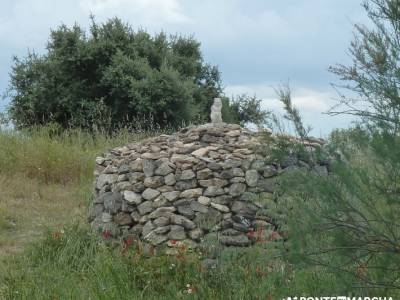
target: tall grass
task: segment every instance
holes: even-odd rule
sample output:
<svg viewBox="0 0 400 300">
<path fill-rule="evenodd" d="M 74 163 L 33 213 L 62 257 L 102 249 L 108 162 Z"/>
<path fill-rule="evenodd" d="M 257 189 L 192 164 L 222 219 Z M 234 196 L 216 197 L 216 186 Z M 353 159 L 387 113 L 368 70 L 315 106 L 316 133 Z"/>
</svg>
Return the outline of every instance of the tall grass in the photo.
<svg viewBox="0 0 400 300">
<path fill-rule="evenodd" d="M 95 157 L 110 148 L 123 145 L 156 134 L 156 132 L 146 131 L 124 128 L 113 134 L 105 134 L 105 132 L 99 131 L 90 132 L 79 129 L 73 129 L 62 131 L 55 125 L 47 125 L 20 131 L 12 130 L 0 130 L 0 173 L 11 174 L 19 174 L 38 179 L 46 183 L 60 183 L 65 184 L 69 182 L 81 182 L 92 178 Z"/>
</svg>

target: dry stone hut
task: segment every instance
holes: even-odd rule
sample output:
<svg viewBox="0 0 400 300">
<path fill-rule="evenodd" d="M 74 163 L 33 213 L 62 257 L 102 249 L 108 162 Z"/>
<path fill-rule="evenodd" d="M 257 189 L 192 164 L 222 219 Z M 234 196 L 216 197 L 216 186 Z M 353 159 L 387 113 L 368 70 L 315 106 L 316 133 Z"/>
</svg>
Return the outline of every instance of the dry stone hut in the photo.
<svg viewBox="0 0 400 300">
<path fill-rule="evenodd" d="M 90 209 L 89 218 L 93 229 L 113 237 L 133 235 L 143 242 L 154 246 L 167 248 L 176 243 L 184 243 L 194 248 L 210 235 L 216 236 L 219 243 L 226 246 L 248 246 L 255 242 L 256 237 L 252 233 L 260 229 L 267 234 L 275 233 L 276 225 L 258 196 L 270 198 L 276 187 L 279 175 L 287 166 L 276 164 L 266 164 L 263 156 L 258 153 L 261 145 L 259 134 L 252 132 L 237 125 L 220 123 L 218 113 L 214 123 L 184 128 L 173 135 L 162 135 L 114 149 L 96 159 L 96 179 L 94 185 L 94 199 Z M 326 166 L 319 166 L 319 172 L 327 173 Z M 312 148 L 315 143 L 309 143 Z"/>
</svg>

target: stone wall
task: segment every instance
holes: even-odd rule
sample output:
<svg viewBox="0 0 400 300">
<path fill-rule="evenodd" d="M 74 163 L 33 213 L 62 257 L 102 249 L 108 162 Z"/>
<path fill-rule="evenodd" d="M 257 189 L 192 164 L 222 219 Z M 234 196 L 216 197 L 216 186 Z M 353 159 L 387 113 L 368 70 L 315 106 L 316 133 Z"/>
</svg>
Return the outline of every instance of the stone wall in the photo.
<svg viewBox="0 0 400 300">
<path fill-rule="evenodd" d="M 276 225 L 269 215 L 268 209 L 260 199 L 270 198 L 277 185 L 277 177 L 291 165 L 266 164 L 263 156 L 259 152 L 261 145 L 258 135 L 237 125 L 227 124 L 207 124 L 195 127 L 188 127 L 173 135 L 163 135 L 115 149 L 96 159 L 96 165 L 94 189 L 94 200 L 90 208 L 89 218 L 93 229 L 108 237 L 117 237 L 132 235 L 144 242 L 154 246 L 167 248 L 178 243 L 184 243 L 194 248 L 212 234 L 220 244 L 227 246 L 248 246 L 255 242 L 258 237 L 253 233 L 262 229 L 263 234 L 276 236 Z M 319 165 L 319 172 L 327 173 L 326 167 Z M 309 143 L 307 147 L 312 148 L 319 144 Z"/>
</svg>

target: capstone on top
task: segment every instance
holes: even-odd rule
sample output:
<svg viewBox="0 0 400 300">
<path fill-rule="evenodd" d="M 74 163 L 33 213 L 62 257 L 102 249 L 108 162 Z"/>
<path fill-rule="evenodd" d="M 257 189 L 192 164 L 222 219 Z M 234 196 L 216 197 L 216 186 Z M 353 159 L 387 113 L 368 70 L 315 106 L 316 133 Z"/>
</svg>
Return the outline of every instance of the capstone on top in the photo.
<svg viewBox="0 0 400 300">
<path fill-rule="evenodd" d="M 222 112 L 221 114 L 222 106 L 222 102 L 220 98 L 214 98 L 214 102 L 211 108 L 211 113 L 210 118 L 211 116 L 211 122 L 214 124 L 219 124 L 223 123 L 222 118 Z"/>
</svg>

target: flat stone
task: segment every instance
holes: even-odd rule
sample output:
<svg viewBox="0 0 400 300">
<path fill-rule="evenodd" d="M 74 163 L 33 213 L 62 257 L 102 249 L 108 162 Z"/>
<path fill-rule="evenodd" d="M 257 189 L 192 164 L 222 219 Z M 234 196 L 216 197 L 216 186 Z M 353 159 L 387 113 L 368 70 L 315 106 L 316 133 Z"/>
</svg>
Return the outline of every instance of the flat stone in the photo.
<svg viewBox="0 0 400 300">
<path fill-rule="evenodd" d="M 202 180 L 208 179 L 212 177 L 213 176 L 213 172 L 208 168 L 204 168 L 206 169 L 199 170 L 197 173 L 197 179 Z"/>
<path fill-rule="evenodd" d="M 197 201 L 192 201 L 190 204 L 191 208 L 195 211 L 203 213 L 207 213 L 208 211 L 208 207 L 202 204 Z"/>
<path fill-rule="evenodd" d="M 193 157 L 188 155 L 174 154 L 171 158 L 171 162 L 176 163 L 181 163 L 181 164 L 185 163 L 190 164 L 194 164 L 198 162 L 198 159 L 197 159 Z"/>
<path fill-rule="evenodd" d="M 222 165 L 218 163 L 214 162 L 211 162 L 207 164 L 207 166 L 210 170 L 217 171 L 222 169 Z"/>
<path fill-rule="evenodd" d="M 201 148 L 196 150 L 191 153 L 193 156 L 200 157 L 206 156 L 209 151 L 209 150 L 206 146 L 205 148 Z"/>
<path fill-rule="evenodd" d="M 249 202 L 239 201 L 234 201 L 234 202 L 231 208 L 231 211 L 237 214 L 239 214 L 245 216 L 254 216 L 257 210 L 257 206 Z"/>
<path fill-rule="evenodd" d="M 233 196 L 239 196 L 245 192 L 246 190 L 246 185 L 242 183 L 233 183 L 229 188 L 229 194 Z"/>
<path fill-rule="evenodd" d="M 247 236 L 243 234 L 239 234 L 241 235 L 233 236 L 224 236 L 220 235 L 219 237 L 219 241 L 224 245 L 229 246 L 236 246 L 243 247 L 251 245 L 251 242 Z"/>
<path fill-rule="evenodd" d="M 168 239 L 167 235 L 158 234 L 153 231 L 151 232 L 145 236 L 144 235 L 145 240 L 149 242 L 154 246 L 156 246 L 168 240 Z"/>
<path fill-rule="evenodd" d="M 151 212 L 153 210 L 152 203 L 151 201 L 146 201 L 137 206 L 138 211 L 140 215 L 144 215 Z"/>
<path fill-rule="evenodd" d="M 117 182 L 118 175 L 114 174 L 102 174 L 97 178 L 96 187 L 97 189 L 101 189 L 104 186 L 108 184 L 112 184 Z"/>
<path fill-rule="evenodd" d="M 203 180 L 199 180 L 199 185 L 203 186 L 204 187 L 208 187 L 212 186 L 217 187 L 223 187 L 227 185 L 228 185 L 229 182 L 227 180 L 216 178 L 212 178 L 214 179 Z"/>
<path fill-rule="evenodd" d="M 177 207 L 179 214 L 180 214 L 189 218 L 193 218 L 195 215 L 194 211 L 191 207 L 190 205 L 181 205 Z"/>
<path fill-rule="evenodd" d="M 192 179 L 196 177 L 196 174 L 190 169 L 182 171 L 182 173 L 180 177 L 180 180 L 187 180 Z"/>
<path fill-rule="evenodd" d="M 206 187 L 208 188 L 204 191 L 204 196 L 211 197 L 217 196 L 219 195 L 223 195 L 225 193 L 223 189 L 223 188 L 211 186 L 210 187 Z"/>
<path fill-rule="evenodd" d="M 161 158 L 165 156 L 165 155 L 159 152 L 151 153 L 153 152 L 145 152 L 147 153 L 143 153 L 141 156 L 142 159 L 152 160 L 156 160 Z"/>
<path fill-rule="evenodd" d="M 241 177 L 234 177 L 230 179 L 229 182 L 232 183 L 244 183 L 246 182 L 245 178 Z"/>
<path fill-rule="evenodd" d="M 266 178 L 258 181 L 257 187 L 259 187 L 262 191 L 269 192 L 273 193 L 276 189 L 277 187 L 277 181 L 275 177 L 271 177 L 273 178 Z"/>
<path fill-rule="evenodd" d="M 166 225 L 168 226 L 165 226 L 159 227 L 153 230 L 154 233 L 159 234 L 165 234 L 169 232 L 170 230 L 170 226 Z"/>
<path fill-rule="evenodd" d="M 220 178 L 225 179 L 229 179 L 234 177 L 233 172 L 233 170 L 232 169 L 229 169 L 222 171 L 219 175 Z"/>
<path fill-rule="evenodd" d="M 174 174 L 172 173 L 168 174 L 168 175 L 164 177 L 164 181 L 166 185 L 170 186 L 175 184 L 176 183 L 176 179 Z"/>
<path fill-rule="evenodd" d="M 142 197 L 147 200 L 153 200 L 160 195 L 160 192 L 157 190 L 150 188 L 148 188 L 142 193 Z"/>
<path fill-rule="evenodd" d="M 181 192 L 179 197 L 182 198 L 188 198 L 186 199 L 196 198 L 201 196 L 203 192 L 202 188 L 197 188 L 195 189 L 191 189 L 185 190 L 182 192 Z"/>
<path fill-rule="evenodd" d="M 196 224 L 192 221 L 184 216 L 175 214 L 174 215 L 173 213 L 169 215 L 170 223 L 178 225 L 182 225 L 184 228 L 189 230 L 192 229 L 196 228 Z"/>
<path fill-rule="evenodd" d="M 164 198 L 165 197 L 168 201 L 172 201 L 170 202 L 177 200 L 181 192 L 177 191 L 172 191 L 170 192 L 166 192 L 162 194 Z"/>
<path fill-rule="evenodd" d="M 152 219 L 158 218 L 162 216 L 167 216 L 167 215 L 176 211 L 176 208 L 171 206 L 169 207 L 160 207 L 155 210 L 151 213 L 150 212 L 149 218 Z"/>
<path fill-rule="evenodd" d="M 164 183 L 164 178 L 161 176 L 156 176 L 152 177 L 146 177 L 144 181 L 144 186 L 148 188 L 156 188 L 162 186 Z"/>
<path fill-rule="evenodd" d="M 131 188 L 131 190 L 137 193 L 142 193 L 145 189 L 145 187 L 143 183 L 141 182 L 136 182 L 138 183 L 134 183 Z"/>
<path fill-rule="evenodd" d="M 201 204 L 206 206 L 210 205 L 211 199 L 209 197 L 201 196 L 200 196 L 197 201 Z"/>
<path fill-rule="evenodd" d="M 158 175 L 165 176 L 173 172 L 173 168 L 171 167 L 170 167 L 169 163 L 165 162 L 164 162 L 155 170 L 155 174 Z"/>
<path fill-rule="evenodd" d="M 142 231 L 142 235 L 145 236 L 149 234 L 154 228 L 155 230 L 155 227 L 151 221 L 147 221 L 145 225 L 143 226 Z"/>
<path fill-rule="evenodd" d="M 152 206 L 153 208 L 157 208 L 165 206 L 168 202 L 168 200 L 161 195 L 158 197 L 153 201 Z"/>
<path fill-rule="evenodd" d="M 226 212 L 224 213 L 230 212 L 230 210 L 228 206 L 223 205 L 211 202 L 211 207 L 212 207 L 222 212 Z"/>
<path fill-rule="evenodd" d="M 246 171 L 245 177 L 247 185 L 251 186 L 249 187 L 253 187 L 257 186 L 259 175 L 257 170 L 250 170 Z"/>
<path fill-rule="evenodd" d="M 143 171 L 146 177 L 150 177 L 154 175 L 155 167 L 154 161 L 146 159 L 144 160 L 143 161 Z"/>
<path fill-rule="evenodd" d="M 262 169 L 263 173 L 263 177 L 268 178 L 275 176 L 278 173 L 275 167 L 271 165 L 267 165 L 269 166 L 266 166 Z"/>
<path fill-rule="evenodd" d="M 196 188 L 197 186 L 197 180 L 195 179 L 191 179 L 193 180 L 179 181 L 175 184 L 175 188 L 180 191 L 182 191 Z"/>
<path fill-rule="evenodd" d="M 132 171 L 138 172 L 142 172 L 143 170 L 143 160 L 141 158 L 137 158 L 137 159 L 129 164 L 130 167 Z"/>
<path fill-rule="evenodd" d="M 123 193 L 124 198 L 127 202 L 136 204 L 137 205 L 141 203 L 142 201 L 142 196 L 139 194 L 135 192 L 126 190 Z"/>
<path fill-rule="evenodd" d="M 108 192 L 103 195 L 104 205 L 105 211 L 110 212 L 108 213 L 114 214 L 121 210 L 122 206 L 122 195 L 119 193 Z"/>
<path fill-rule="evenodd" d="M 114 222 L 119 225 L 122 226 L 128 226 L 133 224 L 133 221 L 129 213 L 119 212 L 114 218 Z"/>
<path fill-rule="evenodd" d="M 153 222 L 153 224 L 158 227 L 162 227 L 163 226 L 169 225 L 170 221 L 170 220 L 169 216 L 162 216 L 158 218 L 156 218 Z"/>
<path fill-rule="evenodd" d="M 104 212 L 103 212 L 101 216 L 101 220 L 103 223 L 107 223 L 112 221 L 112 215 L 110 213 Z"/>
<path fill-rule="evenodd" d="M 177 225 L 171 225 L 170 227 L 170 231 L 168 234 L 168 238 L 172 240 L 184 240 L 186 237 L 186 235 L 184 227 Z"/>
<path fill-rule="evenodd" d="M 138 223 L 140 220 L 140 216 L 138 212 L 135 211 L 130 214 L 130 215 L 132 219 L 135 223 Z"/>
<path fill-rule="evenodd" d="M 190 238 L 197 241 L 201 239 L 204 235 L 204 231 L 200 228 L 196 228 L 194 229 L 189 231 L 188 234 Z"/>
<path fill-rule="evenodd" d="M 255 160 L 251 163 L 251 167 L 250 168 L 258 171 L 262 171 L 266 164 L 265 163 L 263 160 Z"/>
<path fill-rule="evenodd" d="M 133 172 L 129 174 L 129 180 L 131 183 L 135 183 L 143 181 L 145 177 L 145 174 L 140 172 Z"/>
</svg>

